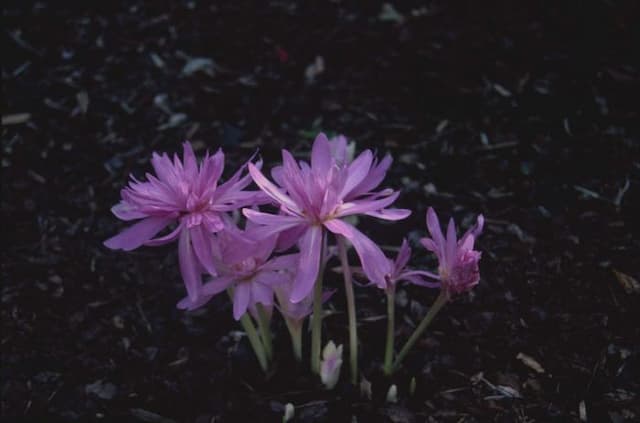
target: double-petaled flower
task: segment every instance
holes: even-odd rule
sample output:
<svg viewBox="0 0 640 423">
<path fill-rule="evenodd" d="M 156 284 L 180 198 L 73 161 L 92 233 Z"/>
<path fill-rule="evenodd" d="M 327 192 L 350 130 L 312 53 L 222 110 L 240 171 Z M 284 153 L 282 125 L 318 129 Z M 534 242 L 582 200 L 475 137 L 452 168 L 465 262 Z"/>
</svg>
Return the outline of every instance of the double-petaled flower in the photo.
<svg viewBox="0 0 640 423">
<path fill-rule="evenodd" d="M 269 309 L 273 304 L 274 286 L 290 282 L 292 277 L 291 270 L 297 266 L 298 254 L 281 255 L 271 258 L 272 253 L 276 244 L 276 235 L 257 238 L 253 236 L 251 228 L 244 231 L 232 228 L 219 234 L 218 238 L 217 247 L 214 252 L 214 261 L 219 274 L 202 285 L 201 296 L 194 301 L 188 296 L 178 303 L 179 308 L 192 310 L 205 304 L 215 295 L 227 289 L 231 290 L 233 302 L 233 316 L 237 321 L 248 311 L 254 311 L 255 305 L 261 304 Z"/>
<path fill-rule="evenodd" d="M 484 216 L 478 215 L 476 224 L 467 231 L 461 238 L 457 241 L 455 224 L 452 217 L 449 221 L 445 238 L 441 230 L 437 215 L 433 209 L 429 208 L 426 217 L 426 223 L 432 238 L 423 238 L 421 242 L 425 248 L 436 254 L 439 262 L 438 275 L 435 279 L 440 281 L 441 287 L 449 296 L 470 290 L 479 282 L 480 277 L 478 263 L 482 253 L 473 249 L 475 240 L 482 231 L 484 223 Z"/>
<path fill-rule="evenodd" d="M 263 226 L 259 228 L 264 236 L 285 232 L 299 234 L 300 258 L 290 300 L 295 303 L 303 300 L 311 291 L 319 272 L 321 252 L 325 241 L 324 229 L 348 239 L 354 247 L 367 277 L 376 284 L 384 283 L 386 258 L 378 246 L 353 226 L 342 219 L 348 216 L 364 214 L 387 220 L 401 220 L 410 214 L 409 210 L 387 208 L 395 201 L 400 193 L 390 189 L 373 191 L 383 180 L 391 160 L 388 156 L 378 164 L 370 150 L 365 151 L 349 163 L 345 160 L 340 163 L 332 153 L 330 144 L 325 134 L 319 134 L 313 144 L 310 164 L 303 161 L 298 163 L 287 150 L 282 150 L 283 166 L 273 173 L 277 185 L 267 179 L 256 166 L 249 164 L 249 171 L 256 184 L 280 207 L 280 215 L 269 214 L 249 209 L 242 210 L 250 221 Z"/>
<path fill-rule="evenodd" d="M 243 167 L 226 182 L 219 184 L 224 167 L 224 155 L 220 149 L 212 157 L 207 154 L 199 166 L 190 144 L 186 141 L 183 145 L 184 152 L 182 161 L 174 154 L 173 161 L 165 154 L 154 153 L 151 162 L 156 175 L 146 174 L 146 181 L 140 181 L 132 176 L 128 186 L 121 191 L 121 201 L 111 209 L 118 218 L 126 221 L 141 220 L 103 243 L 108 247 L 129 251 L 144 245 L 153 246 L 162 245 L 178 239 L 180 268 L 189 297 L 193 302 L 199 299 L 202 273 L 217 274 L 213 259 L 214 240 L 212 234 L 220 232 L 232 224 L 228 212 L 265 201 L 264 195 L 258 191 L 243 191 L 252 182 L 249 175 L 242 175 Z M 171 224 L 178 224 L 169 234 L 153 238 Z"/>
</svg>

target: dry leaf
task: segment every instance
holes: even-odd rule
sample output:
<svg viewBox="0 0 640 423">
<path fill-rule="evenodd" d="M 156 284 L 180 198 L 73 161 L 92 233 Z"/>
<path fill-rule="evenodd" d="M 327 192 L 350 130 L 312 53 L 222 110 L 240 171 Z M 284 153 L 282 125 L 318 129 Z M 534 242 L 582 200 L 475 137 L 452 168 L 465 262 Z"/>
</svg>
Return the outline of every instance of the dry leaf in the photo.
<svg viewBox="0 0 640 423">
<path fill-rule="evenodd" d="M 10 125 L 19 124 L 27 122 L 30 118 L 30 114 L 28 113 L 19 113 L 17 114 L 3 115 L 1 119 L 2 125 Z"/>
<path fill-rule="evenodd" d="M 538 373 L 545 373 L 545 369 L 533 358 L 532 357 L 521 352 L 515 357 L 528 367 L 532 369 Z"/>
<path fill-rule="evenodd" d="M 640 293 L 640 284 L 637 280 L 630 276 L 624 273 L 618 271 L 614 269 L 613 272 L 627 294 L 636 294 Z"/>
</svg>

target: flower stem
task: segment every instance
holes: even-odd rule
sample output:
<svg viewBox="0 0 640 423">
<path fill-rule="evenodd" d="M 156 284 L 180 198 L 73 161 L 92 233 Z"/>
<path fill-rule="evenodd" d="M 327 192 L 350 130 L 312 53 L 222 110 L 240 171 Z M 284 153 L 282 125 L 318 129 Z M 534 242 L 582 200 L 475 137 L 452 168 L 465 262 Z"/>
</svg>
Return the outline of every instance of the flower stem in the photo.
<svg viewBox="0 0 640 423">
<path fill-rule="evenodd" d="M 246 313 L 241 317 L 240 321 L 247 335 L 255 353 L 261 368 L 266 373 L 268 370 L 268 362 L 266 357 L 265 350 L 261 342 L 260 338 L 252 321 L 248 313 Z"/>
<path fill-rule="evenodd" d="M 312 327 L 311 352 L 311 369 L 313 373 L 318 374 L 320 373 L 320 360 L 322 320 L 323 314 L 322 308 L 323 280 L 325 253 L 325 246 L 326 236 L 323 229 L 322 241 L 321 242 L 320 265 L 317 279 L 314 285 L 313 310 Z"/>
<path fill-rule="evenodd" d="M 268 362 L 272 361 L 273 355 L 273 348 L 272 335 L 269 322 L 270 320 L 264 307 L 262 303 L 257 303 L 256 306 L 258 317 L 258 324 L 265 352 L 265 355 Z"/>
<path fill-rule="evenodd" d="M 349 338 L 350 365 L 351 375 L 351 383 L 356 385 L 358 377 L 358 350 L 357 329 L 356 312 L 351 270 L 349 265 L 346 247 L 344 237 L 339 235 L 337 237 L 337 244 L 343 272 L 348 314 Z"/>
<path fill-rule="evenodd" d="M 289 332 L 291 339 L 293 352 L 295 357 L 298 362 L 302 362 L 302 326 L 292 321 L 288 318 L 285 318 L 285 322 Z"/>
<path fill-rule="evenodd" d="M 409 351 L 421 336 L 440 310 L 447 302 L 449 298 L 448 294 L 443 290 L 441 290 L 440 294 L 432 305 L 427 314 L 417 327 L 414 332 L 398 354 L 389 373 L 395 372 Z"/>
<path fill-rule="evenodd" d="M 247 336 L 262 369 L 266 374 L 268 370 L 268 362 L 266 358 L 264 347 L 249 314 L 246 313 L 241 317 L 240 322 Z M 233 300 L 233 288 L 228 288 L 227 292 L 230 298 Z"/>
<path fill-rule="evenodd" d="M 389 376 L 392 372 L 392 367 L 394 343 L 395 310 L 395 286 L 390 286 L 387 290 L 387 312 L 388 316 L 387 323 L 387 330 L 385 351 L 383 371 L 385 375 Z"/>
</svg>

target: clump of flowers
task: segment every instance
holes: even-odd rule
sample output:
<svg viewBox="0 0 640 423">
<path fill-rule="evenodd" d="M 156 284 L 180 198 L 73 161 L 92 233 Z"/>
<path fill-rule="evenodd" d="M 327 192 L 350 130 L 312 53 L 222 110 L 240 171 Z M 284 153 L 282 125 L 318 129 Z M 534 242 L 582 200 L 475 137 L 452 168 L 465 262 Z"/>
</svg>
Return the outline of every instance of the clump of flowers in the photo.
<svg viewBox="0 0 640 423">
<path fill-rule="evenodd" d="M 355 144 L 341 135 L 331 139 L 320 133 L 312 144 L 310 161 L 296 160 L 288 150 L 282 150 L 282 163 L 273 167 L 269 178 L 263 173 L 261 161 L 249 161 L 224 181 L 224 154 L 220 149 L 213 155 L 206 154 L 199 164 L 190 143 L 183 143 L 183 158 L 154 153 L 151 160 L 154 172 L 141 181 L 132 176 L 128 186 L 121 191 L 121 201 L 111 209 L 118 219 L 137 222 L 104 243 L 108 248 L 128 251 L 144 246 L 164 245 L 177 240 L 180 270 L 187 293 L 177 304 L 179 309 L 192 310 L 204 306 L 216 295 L 226 292 L 231 301 L 233 317 L 241 323 L 262 369 L 267 372 L 273 359 L 271 320 L 274 309 L 278 310 L 288 328 L 295 359 L 302 362 L 302 338 L 305 321 L 311 317 L 311 369 L 330 390 L 338 382 L 342 360 L 342 347 L 330 341 L 321 353 L 323 305 L 335 291 L 323 289 L 326 264 L 336 255 L 341 264 L 347 308 L 350 379 L 354 385 L 358 380 L 358 352 L 357 317 L 352 272 L 365 277 L 370 285 L 383 290 L 387 298 L 388 324 L 383 370 L 391 376 L 441 308 L 453 297 L 469 290 L 478 284 L 480 252 L 473 249 L 475 241 L 483 229 L 483 217 L 458 240 L 454 221 L 450 219 L 445 236 L 433 208 L 427 210 L 427 227 L 431 237 L 420 240 L 423 246 L 438 258 L 437 272 L 408 267 L 412 250 L 405 238 L 395 259 L 388 259 L 378 244 L 356 227 L 356 217 L 370 217 L 394 222 L 408 217 L 412 211 L 392 207 L 400 192 L 391 188 L 380 188 L 392 163 L 389 154 L 378 160 L 371 149 L 355 155 Z M 440 290 L 440 294 L 420 324 L 398 354 L 394 354 L 395 294 L 397 285 L 403 282 Z M 348 258 L 352 246 L 359 260 L 359 267 L 353 267 Z M 253 181 L 258 189 L 247 189 Z"/>
</svg>

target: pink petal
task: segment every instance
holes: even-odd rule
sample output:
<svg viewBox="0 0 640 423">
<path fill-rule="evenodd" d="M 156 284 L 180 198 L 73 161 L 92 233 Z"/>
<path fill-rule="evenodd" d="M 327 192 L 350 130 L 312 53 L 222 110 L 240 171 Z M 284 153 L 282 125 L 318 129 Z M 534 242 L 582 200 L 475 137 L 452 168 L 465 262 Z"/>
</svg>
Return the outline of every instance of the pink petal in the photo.
<svg viewBox="0 0 640 423">
<path fill-rule="evenodd" d="M 234 280 L 232 276 L 227 275 L 227 276 L 216 277 L 205 283 L 202 287 L 202 294 L 206 296 L 212 296 L 217 294 L 225 290 L 232 284 Z"/>
<path fill-rule="evenodd" d="M 154 238 L 144 243 L 144 245 L 149 246 L 157 246 L 164 245 L 168 243 L 173 242 L 178 237 L 180 233 L 184 228 L 183 223 L 180 223 L 175 229 L 168 234 L 157 238 Z"/>
<path fill-rule="evenodd" d="M 451 266 L 455 262 L 456 256 L 456 250 L 457 244 L 455 223 L 453 219 L 454 218 L 450 218 L 447 228 L 446 244 L 446 248 L 445 261 L 447 266 Z"/>
<path fill-rule="evenodd" d="M 187 296 L 178 302 L 176 306 L 178 309 L 191 311 L 196 309 L 204 305 L 211 300 L 211 296 L 203 296 L 194 301 Z"/>
<path fill-rule="evenodd" d="M 386 175 L 386 173 L 393 161 L 392 157 L 388 153 L 380 163 L 373 165 L 366 178 L 350 192 L 352 196 L 357 196 L 368 192 L 376 188 L 383 180 Z"/>
<path fill-rule="evenodd" d="M 260 225 L 279 226 L 287 228 L 305 223 L 305 220 L 298 216 L 282 215 L 277 215 L 260 212 L 249 208 L 244 208 L 242 211 L 245 217 L 251 221 Z"/>
<path fill-rule="evenodd" d="M 277 256 L 266 262 L 261 268 L 264 270 L 274 271 L 281 270 L 291 270 L 297 267 L 299 257 L 297 253 L 295 254 L 290 254 Z"/>
<path fill-rule="evenodd" d="M 385 220 L 394 221 L 402 220 L 408 217 L 412 213 L 411 210 L 405 209 L 398 209 L 392 208 L 394 209 L 384 209 L 376 211 L 366 212 L 365 215 Z"/>
<path fill-rule="evenodd" d="M 398 254 L 395 261 L 395 265 L 396 273 L 400 271 L 405 268 L 409 261 L 411 256 L 411 249 L 408 242 L 406 238 L 404 238 L 402 243 Z"/>
<path fill-rule="evenodd" d="M 212 240 L 212 235 L 206 231 L 203 225 L 199 225 L 189 229 L 193 249 L 199 261 L 209 274 L 213 275 L 217 274 L 213 260 Z"/>
<path fill-rule="evenodd" d="M 235 320 L 239 320 L 246 312 L 249 305 L 251 294 L 251 290 L 250 283 L 245 282 L 237 284 L 234 291 L 233 300 L 233 315 Z"/>
<path fill-rule="evenodd" d="M 258 303 L 268 306 L 273 305 L 273 291 L 270 287 L 259 282 L 255 282 L 250 283 L 251 291 L 251 301 L 253 304 Z"/>
<path fill-rule="evenodd" d="M 127 251 L 133 250 L 141 246 L 173 221 L 171 218 L 157 217 L 150 217 L 141 221 L 126 229 L 117 235 L 105 241 L 104 240 L 104 245 L 111 249 L 121 249 Z"/>
<path fill-rule="evenodd" d="M 194 182 L 197 177 L 198 173 L 197 161 L 193 150 L 189 142 L 183 142 L 183 153 L 184 169 L 186 176 L 190 182 Z"/>
<path fill-rule="evenodd" d="M 439 221 L 436 213 L 433 208 L 429 207 L 426 217 L 426 221 L 428 230 L 432 237 L 432 239 L 435 244 L 440 252 L 440 256 L 444 256 L 444 248 L 445 246 L 444 237 L 441 230 Z"/>
<path fill-rule="evenodd" d="M 469 228 L 459 241 L 459 244 L 463 244 L 470 245 L 465 242 L 470 235 L 475 239 L 481 234 L 484 226 L 484 219 L 483 215 L 478 215 L 476 224 Z M 469 249 L 473 249 L 473 242 L 471 242 Z"/>
<path fill-rule="evenodd" d="M 298 266 L 296 276 L 293 285 L 290 301 L 296 303 L 302 301 L 312 290 L 317 279 L 319 270 L 323 238 L 323 230 L 321 226 L 310 226 L 301 239 L 299 243 L 300 253 Z"/>
<path fill-rule="evenodd" d="M 341 204 L 336 211 L 336 217 L 342 217 L 357 214 L 361 214 L 371 212 L 376 212 L 381 210 L 393 203 L 399 195 L 398 190 L 390 195 L 380 199 L 374 200 L 363 199 Z"/>
<path fill-rule="evenodd" d="M 398 280 L 404 280 L 408 281 L 413 284 L 430 288 L 437 288 L 441 287 L 441 283 L 439 281 L 439 277 L 429 272 L 421 271 L 411 271 L 402 274 L 398 276 Z"/>
<path fill-rule="evenodd" d="M 348 239 L 353 245 L 360 259 L 364 271 L 368 278 L 378 286 L 382 287 L 386 286 L 386 276 L 388 272 L 389 261 L 379 247 L 370 239 L 351 225 L 339 219 L 333 219 L 324 223 L 325 227 L 335 234 L 341 235 Z"/>
<path fill-rule="evenodd" d="M 276 246 L 276 251 L 283 251 L 287 250 L 297 243 L 306 230 L 307 225 L 300 225 L 289 229 L 284 230 L 279 233 L 278 240 Z"/>
<path fill-rule="evenodd" d="M 348 167 L 348 175 L 344 186 L 341 193 L 341 197 L 347 198 L 352 190 L 366 178 L 370 170 L 373 159 L 373 155 L 370 150 L 366 150 L 358 156 Z"/>
<path fill-rule="evenodd" d="M 190 299 L 195 302 L 199 298 L 201 282 L 199 267 L 194 253 L 192 247 L 188 230 L 183 230 L 180 235 L 178 248 L 179 256 L 179 263 L 180 269 L 187 292 Z"/>
<path fill-rule="evenodd" d="M 434 252 L 440 259 L 440 248 L 435 242 L 435 241 L 429 238 L 422 238 L 420 241 L 423 246 L 428 250 Z"/>
<path fill-rule="evenodd" d="M 311 158 L 311 166 L 315 175 L 324 176 L 327 174 L 332 166 L 332 160 L 331 151 L 328 139 L 324 133 L 320 133 L 315 139 L 312 147 Z"/>
<path fill-rule="evenodd" d="M 256 184 L 271 198 L 278 203 L 284 206 L 294 213 L 299 213 L 299 208 L 290 197 L 285 194 L 277 187 L 272 183 L 258 170 L 256 166 L 249 162 L 248 166 L 250 174 Z"/>
<path fill-rule="evenodd" d="M 140 211 L 137 206 L 132 205 L 126 202 L 121 201 L 121 202 L 117 204 L 111 208 L 111 212 L 118 218 L 125 221 L 134 220 L 143 218 L 148 217 L 148 215 Z"/>
</svg>

